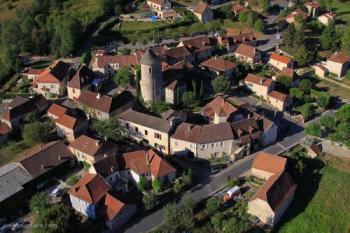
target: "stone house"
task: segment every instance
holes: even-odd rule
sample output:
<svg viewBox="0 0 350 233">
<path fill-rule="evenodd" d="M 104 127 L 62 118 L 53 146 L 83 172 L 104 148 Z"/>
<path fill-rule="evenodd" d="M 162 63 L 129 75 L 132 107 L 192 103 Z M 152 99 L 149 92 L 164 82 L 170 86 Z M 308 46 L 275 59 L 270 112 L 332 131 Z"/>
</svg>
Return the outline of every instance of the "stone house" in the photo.
<svg viewBox="0 0 350 233">
<path fill-rule="evenodd" d="M 111 155 L 115 155 L 118 153 L 118 149 L 117 145 L 111 142 L 107 141 L 100 141 L 92 138 L 85 135 L 82 135 L 69 144 L 69 149 L 74 155 L 78 161 L 84 161 L 90 164 L 93 164 L 100 160 L 106 156 Z"/>
<path fill-rule="evenodd" d="M 279 111 L 284 111 L 288 108 L 291 103 L 291 99 L 288 94 L 276 91 L 270 91 L 272 92 L 268 93 L 268 97 L 267 99 L 268 103 L 272 105 L 274 107 Z"/>
<path fill-rule="evenodd" d="M 224 35 L 216 34 L 217 42 L 220 45 L 224 48 L 225 48 L 227 52 L 231 53 L 235 51 L 240 44 L 245 43 L 255 43 L 256 39 L 256 37 L 253 31 L 245 33 L 243 33 L 233 36 L 229 35 Z"/>
<path fill-rule="evenodd" d="M 278 53 L 272 53 L 270 56 L 269 64 L 274 67 L 281 71 L 286 68 L 291 68 L 293 67 L 293 63 L 292 59 L 289 58 L 285 56 L 277 54 Z"/>
<path fill-rule="evenodd" d="M 234 147 L 234 137 L 230 123 L 225 123 L 205 125 L 195 125 L 187 123 L 181 123 L 176 129 L 174 133 L 171 135 L 170 142 L 171 154 L 186 154 L 190 152 L 196 157 L 204 159 L 209 159 L 223 156 L 227 156 L 231 157 Z"/>
<path fill-rule="evenodd" d="M 194 9 L 193 12 L 198 19 L 203 23 L 206 23 L 212 20 L 213 20 L 213 12 L 210 7 L 205 3 L 201 2 L 197 4 Z"/>
<path fill-rule="evenodd" d="M 20 127 L 26 115 L 30 113 L 37 114 L 42 114 L 48 107 L 48 101 L 41 95 L 37 95 L 31 98 L 27 98 L 20 96 L 16 96 L 6 108 L 1 116 L 1 122 L 7 124 L 7 126 L 11 128 L 11 129 Z"/>
<path fill-rule="evenodd" d="M 143 177 L 150 181 L 158 179 L 163 183 L 172 182 L 176 179 L 176 169 L 169 164 L 163 159 L 153 150 L 139 150 L 141 151 L 136 151 L 125 153 L 123 154 L 124 170 L 130 171 L 129 179 L 136 183 L 138 183 L 141 177 Z"/>
<path fill-rule="evenodd" d="M 323 25 L 327 26 L 335 22 L 336 20 L 336 14 L 334 13 L 328 12 L 323 14 L 318 17 L 318 21 L 322 23 Z"/>
<path fill-rule="evenodd" d="M 315 71 L 315 73 L 317 76 L 321 78 L 325 78 L 326 76 L 326 74 L 327 76 L 329 72 L 327 68 L 323 65 L 319 63 L 317 65 L 316 63 L 313 67 Z"/>
<path fill-rule="evenodd" d="M 235 52 L 235 56 L 239 61 L 247 63 L 253 65 L 256 63 L 260 62 L 261 58 L 261 53 L 254 47 L 250 45 L 242 43 L 242 44 L 239 45 Z"/>
<path fill-rule="evenodd" d="M 298 10 L 294 11 L 287 15 L 285 19 L 287 23 L 292 24 L 293 24 L 297 21 L 296 20 L 298 17 L 301 18 L 302 21 L 306 21 L 308 17 L 308 14 L 303 11 L 299 9 L 296 9 Z"/>
<path fill-rule="evenodd" d="M 35 69 L 31 68 L 29 69 L 23 73 L 21 73 L 29 79 L 27 80 L 34 80 L 45 70 L 43 69 Z"/>
<path fill-rule="evenodd" d="M 296 73 L 294 69 L 290 68 L 283 68 L 280 73 L 276 73 L 278 74 L 272 76 L 272 80 L 275 81 L 279 80 L 277 79 L 283 76 L 291 79 L 291 83 L 292 87 L 294 87 L 298 86 L 300 79 L 298 75 Z"/>
<path fill-rule="evenodd" d="M 251 91 L 256 95 L 266 100 L 268 99 L 268 93 L 274 89 L 275 84 L 272 79 L 266 78 L 256 75 L 249 73 L 244 80 L 245 86 L 245 87 Z"/>
<path fill-rule="evenodd" d="M 57 61 L 44 70 L 33 82 L 33 89 L 36 93 L 41 94 L 48 98 L 55 98 L 64 95 L 66 90 L 66 85 L 69 79 L 71 66 L 67 63 L 62 61 Z"/>
<path fill-rule="evenodd" d="M 107 119 L 117 116 L 129 108 L 133 106 L 136 100 L 134 96 L 128 91 L 124 91 L 117 96 L 101 95 L 100 93 L 96 93 L 91 91 L 84 91 L 77 100 L 78 107 L 84 111 L 85 111 L 88 116 L 89 117 L 100 120 Z"/>
<path fill-rule="evenodd" d="M 344 53 L 340 52 L 336 52 L 336 53 L 328 58 L 326 63 L 326 67 L 329 71 L 329 72 L 334 74 L 340 79 L 342 79 L 346 74 L 346 73 L 350 67 L 350 56 Z"/>
<path fill-rule="evenodd" d="M 240 117 L 235 114 L 240 110 L 234 106 L 221 96 L 217 96 L 210 102 L 203 107 L 201 111 L 201 114 L 207 118 L 211 123 L 218 124 L 223 123 L 229 121 L 234 121 L 240 119 Z"/>
<path fill-rule="evenodd" d="M 47 113 L 48 117 L 53 118 L 51 119 L 55 120 L 59 118 L 68 112 L 68 110 L 67 108 L 57 104 L 54 103 L 48 108 Z"/>
<path fill-rule="evenodd" d="M 68 98 L 72 100 L 76 100 L 81 94 L 84 89 L 89 89 L 91 85 L 94 75 L 93 71 L 91 70 L 84 64 L 78 70 L 68 83 L 67 86 Z"/>
<path fill-rule="evenodd" d="M 168 12 L 172 12 L 171 7 L 171 2 L 168 0 L 147 0 L 147 5 L 153 9 L 158 17 L 163 19 L 168 18 L 167 16 Z"/>
<path fill-rule="evenodd" d="M 194 64 L 198 64 L 205 60 L 209 59 L 211 57 L 214 50 L 214 47 L 217 43 L 216 39 L 208 36 L 198 36 L 192 38 L 183 40 L 179 43 L 177 47 L 186 47 L 186 48 L 192 55 Z"/>
<path fill-rule="evenodd" d="M 223 76 L 227 78 L 233 78 L 235 69 L 236 69 L 237 65 L 234 63 L 230 61 L 215 57 L 216 58 L 211 58 L 207 60 L 202 62 L 199 66 L 202 70 L 207 71 L 209 71 L 210 74 L 215 77 L 218 76 Z"/>
<path fill-rule="evenodd" d="M 89 121 L 81 117 L 75 117 L 65 114 L 64 114 L 55 120 L 56 129 L 58 137 L 66 138 L 68 142 L 70 142 L 74 141 L 74 140 L 85 132 L 86 132 L 89 126 Z"/>
<path fill-rule="evenodd" d="M 181 94 L 185 92 L 186 90 L 186 86 L 184 83 L 177 81 L 179 80 L 175 80 L 165 87 L 165 102 L 175 105 L 180 103 L 178 102 L 181 102 Z"/>
<path fill-rule="evenodd" d="M 121 122 L 126 128 L 128 136 L 133 139 L 139 142 L 143 143 L 152 147 L 165 154 L 170 154 L 169 141 L 169 134 L 172 130 L 174 126 L 173 120 L 167 120 L 130 109 L 120 115 L 119 118 Z"/>
<path fill-rule="evenodd" d="M 267 152 L 259 152 L 253 162 L 251 171 L 251 175 L 266 181 L 249 201 L 248 204 L 248 213 L 259 218 L 262 223 L 269 225 L 274 228 L 292 201 L 294 197 L 296 186 L 288 173 L 285 171 L 287 163 L 287 159 Z"/>
</svg>

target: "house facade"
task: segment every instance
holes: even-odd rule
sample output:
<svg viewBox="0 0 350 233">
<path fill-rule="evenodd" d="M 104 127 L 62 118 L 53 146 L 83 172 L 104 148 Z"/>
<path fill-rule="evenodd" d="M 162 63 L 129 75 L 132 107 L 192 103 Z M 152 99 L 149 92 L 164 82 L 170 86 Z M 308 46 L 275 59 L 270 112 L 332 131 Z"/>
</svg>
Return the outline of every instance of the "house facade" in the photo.
<svg viewBox="0 0 350 233">
<path fill-rule="evenodd" d="M 64 138 L 66 138 L 68 142 L 71 142 L 84 133 L 88 129 L 89 123 L 86 119 L 79 117 L 75 117 L 65 114 L 55 120 L 56 130 L 58 136 Z"/>
<path fill-rule="evenodd" d="M 94 74 L 92 70 L 90 70 L 84 63 L 78 70 L 74 76 L 69 81 L 67 85 L 67 89 L 68 97 L 69 99 L 74 100 L 78 99 L 84 89 L 89 89 L 92 84 L 93 78 L 94 78 Z"/>
<path fill-rule="evenodd" d="M 274 67 L 281 71 L 286 68 L 292 68 L 293 66 L 293 61 L 289 58 L 285 56 L 277 54 L 278 53 L 272 53 L 270 56 L 269 64 Z"/>
<path fill-rule="evenodd" d="M 256 75 L 252 74 L 248 74 L 244 80 L 245 84 L 245 87 L 251 91 L 256 95 L 266 100 L 268 99 L 268 93 L 273 90 L 275 85 L 272 79 L 266 78 Z"/>
<path fill-rule="evenodd" d="M 261 58 L 261 55 L 259 51 L 254 47 L 243 43 L 239 45 L 235 52 L 235 56 L 239 61 L 251 64 L 252 65 L 254 65 L 256 63 L 260 62 Z"/>
<path fill-rule="evenodd" d="M 268 93 L 268 97 L 267 99 L 268 103 L 274 107 L 279 111 L 285 111 L 289 106 L 291 102 L 291 99 L 288 94 L 276 91 L 272 91 Z"/>
<path fill-rule="evenodd" d="M 169 145 L 169 133 L 173 127 L 172 122 L 167 120 L 146 114 L 130 109 L 120 115 L 119 114 L 119 119 L 126 128 L 128 136 L 136 141 L 144 143 L 153 147 L 165 154 L 169 154 L 170 150 Z"/>
<path fill-rule="evenodd" d="M 335 13 L 331 13 L 330 12 L 323 14 L 318 17 L 318 21 L 322 23 L 323 25 L 327 26 L 335 22 L 336 18 L 336 14 Z"/>
<path fill-rule="evenodd" d="M 350 67 L 350 56 L 346 54 L 341 52 L 338 52 L 328 58 L 326 63 L 326 67 L 329 71 L 329 72 L 334 74 L 338 77 L 336 78 L 342 79 L 345 75 L 347 71 Z"/>
<path fill-rule="evenodd" d="M 209 71 L 210 74 L 215 77 L 216 76 L 223 76 L 227 78 L 233 78 L 235 69 L 237 66 L 236 64 L 230 61 L 215 57 L 216 58 L 212 58 L 201 63 L 200 66 L 204 71 Z"/>
</svg>

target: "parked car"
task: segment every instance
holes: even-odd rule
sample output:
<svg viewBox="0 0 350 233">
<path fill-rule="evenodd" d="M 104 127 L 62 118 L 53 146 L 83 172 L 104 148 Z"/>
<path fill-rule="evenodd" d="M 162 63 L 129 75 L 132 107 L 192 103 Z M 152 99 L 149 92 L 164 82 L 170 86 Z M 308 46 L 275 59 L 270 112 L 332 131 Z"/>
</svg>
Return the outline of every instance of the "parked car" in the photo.
<svg viewBox="0 0 350 233">
<path fill-rule="evenodd" d="M 22 229 L 23 229 L 24 225 L 24 222 L 19 220 L 14 222 L 11 224 L 11 231 L 18 231 Z"/>
<path fill-rule="evenodd" d="M 50 194 L 51 197 L 58 197 L 63 193 L 63 189 L 59 188 L 55 188 Z"/>
</svg>

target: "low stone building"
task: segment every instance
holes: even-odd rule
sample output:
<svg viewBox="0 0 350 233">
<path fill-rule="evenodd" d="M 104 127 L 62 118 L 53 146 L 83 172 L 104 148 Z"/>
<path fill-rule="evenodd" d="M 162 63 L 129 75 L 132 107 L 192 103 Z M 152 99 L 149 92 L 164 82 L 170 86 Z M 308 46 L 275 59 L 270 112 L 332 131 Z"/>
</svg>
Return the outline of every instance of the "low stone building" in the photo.
<svg viewBox="0 0 350 233">
<path fill-rule="evenodd" d="M 78 107 L 87 113 L 89 117 L 100 120 L 109 119 L 113 117 L 117 116 L 129 108 L 133 106 L 136 100 L 134 96 L 129 92 L 125 91 L 116 96 L 102 95 L 100 93 L 96 93 L 91 91 L 84 91 L 77 100 Z"/>
<path fill-rule="evenodd" d="M 42 72 L 40 74 L 33 82 L 33 89 L 36 93 L 41 94 L 48 98 L 56 98 L 62 96 L 66 93 L 66 85 L 69 79 L 71 66 L 67 63 L 62 61 L 58 61 L 51 65 Z"/>
<path fill-rule="evenodd" d="M 342 79 L 345 75 L 348 70 L 349 70 L 350 66 L 350 56 L 344 53 L 340 52 L 336 52 L 336 53 L 328 58 L 326 64 L 326 68 L 330 71 L 328 72 L 332 73 L 338 77 L 336 78 Z"/>
<path fill-rule="evenodd" d="M 235 56 L 239 61 L 251 64 L 252 65 L 254 65 L 256 63 L 260 62 L 261 58 L 261 53 L 254 47 L 250 45 L 242 43 L 242 44 L 239 45 L 235 52 Z"/>
<path fill-rule="evenodd" d="M 92 138 L 85 135 L 82 135 L 68 145 L 70 150 L 75 156 L 78 161 L 84 161 L 90 164 L 93 164 L 100 160 L 106 156 L 111 155 L 115 155 L 118 153 L 118 149 L 117 145 L 111 142 L 107 141 L 100 141 Z"/>
<path fill-rule="evenodd" d="M 47 113 L 48 117 L 53 118 L 51 119 L 55 120 L 66 114 L 68 111 L 68 109 L 67 108 L 57 104 L 54 103 L 52 104 L 51 105 L 47 111 Z"/>
<path fill-rule="evenodd" d="M 327 26 L 335 22 L 336 20 L 336 15 L 337 14 L 328 12 L 323 14 L 318 17 L 318 21 L 322 23 L 323 25 Z"/>
<path fill-rule="evenodd" d="M 205 3 L 201 2 L 197 4 L 194 9 L 193 12 L 198 19 L 203 23 L 206 23 L 212 20 L 213 20 L 213 16 L 214 14 L 210 7 Z"/>
<path fill-rule="evenodd" d="M 173 122 L 160 118 L 130 109 L 123 113 L 119 116 L 120 120 L 125 127 L 127 131 L 127 135 L 131 138 L 137 141 L 151 146 L 161 152 L 169 155 L 170 150 L 169 145 L 169 134 L 173 128 Z"/>
<path fill-rule="evenodd" d="M 211 58 L 203 62 L 198 66 L 201 68 L 205 71 L 209 71 L 210 74 L 215 77 L 216 76 L 223 76 L 227 78 L 233 78 L 234 74 L 234 71 L 237 66 L 236 64 L 227 60 L 223 60 L 225 59 L 214 57 L 216 58 Z"/>
<path fill-rule="evenodd" d="M 291 68 L 293 67 L 293 63 L 292 59 L 289 58 L 285 56 L 277 54 L 278 53 L 272 53 L 270 56 L 269 64 L 281 71 L 286 68 Z"/>
<path fill-rule="evenodd" d="M 123 154 L 124 170 L 130 171 L 129 179 L 136 183 L 138 183 L 141 177 L 145 178 L 149 181 L 154 181 L 152 180 L 158 179 L 163 183 L 173 182 L 176 177 L 176 169 L 159 156 L 155 151 L 151 150 L 140 150 L 138 151 L 129 152 Z"/>
<path fill-rule="evenodd" d="M 55 120 L 56 129 L 58 137 L 66 138 L 68 142 L 72 142 L 73 141 L 82 134 L 87 131 L 89 124 L 88 120 L 84 118 L 80 117 L 74 117 L 67 114 L 64 114 Z"/>
<path fill-rule="evenodd" d="M 81 95 L 82 91 L 90 88 L 92 84 L 92 82 L 94 78 L 94 72 L 91 70 L 84 64 L 78 70 L 75 74 L 68 82 L 67 86 L 68 98 L 72 100 L 76 100 Z"/>
<path fill-rule="evenodd" d="M 194 64 L 198 64 L 212 57 L 212 54 L 214 50 L 215 45 L 217 44 L 217 40 L 215 38 L 207 36 L 199 36 L 187 39 L 180 41 L 180 42 L 177 47 L 186 47 L 186 48 L 192 55 Z"/>
<path fill-rule="evenodd" d="M 291 177 L 286 171 L 287 159 L 267 152 L 259 152 L 253 162 L 251 173 L 251 175 L 266 181 L 249 201 L 248 204 L 248 213 L 258 218 L 263 223 L 274 227 L 278 222 L 292 201 L 294 197 L 296 186 Z"/>
<path fill-rule="evenodd" d="M 272 79 L 266 78 L 256 75 L 249 73 L 244 80 L 245 86 L 245 87 L 251 91 L 256 95 L 266 100 L 268 99 L 268 93 L 272 91 L 274 88 L 275 84 Z"/>
<path fill-rule="evenodd" d="M 278 91 L 270 91 L 272 92 L 268 93 L 268 97 L 267 99 L 268 103 L 274 107 L 279 111 L 284 111 L 289 107 L 291 103 L 291 99 L 288 94 L 283 93 Z"/>
<path fill-rule="evenodd" d="M 233 121 L 241 119 L 241 117 L 237 115 L 235 115 L 239 110 L 238 108 L 234 106 L 230 103 L 224 98 L 220 96 L 217 96 L 210 102 L 203 107 L 201 111 L 201 114 L 207 118 L 211 123 L 218 124 L 223 123 L 229 121 Z"/>
</svg>

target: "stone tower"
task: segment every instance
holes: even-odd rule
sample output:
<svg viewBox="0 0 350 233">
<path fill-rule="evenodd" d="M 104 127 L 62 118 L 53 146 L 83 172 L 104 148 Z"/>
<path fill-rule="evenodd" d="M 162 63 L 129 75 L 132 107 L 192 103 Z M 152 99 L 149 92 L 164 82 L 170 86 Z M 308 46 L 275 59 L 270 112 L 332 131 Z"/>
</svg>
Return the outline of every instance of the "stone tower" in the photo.
<svg viewBox="0 0 350 233">
<path fill-rule="evenodd" d="M 140 61 L 141 67 L 141 77 L 140 81 L 141 93 L 144 101 L 146 102 L 163 101 L 163 82 L 161 62 L 160 58 L 156 55 L 152 48 L 148 48 L 145 53 L 142 57 Z"/>
</svg>

